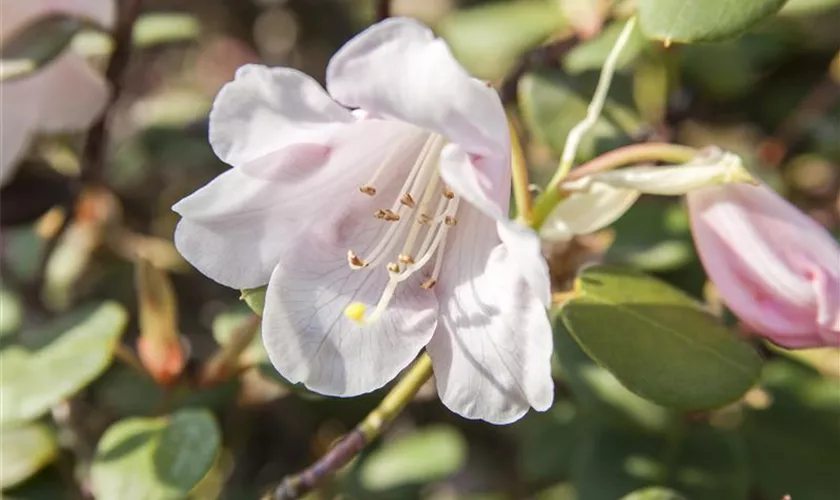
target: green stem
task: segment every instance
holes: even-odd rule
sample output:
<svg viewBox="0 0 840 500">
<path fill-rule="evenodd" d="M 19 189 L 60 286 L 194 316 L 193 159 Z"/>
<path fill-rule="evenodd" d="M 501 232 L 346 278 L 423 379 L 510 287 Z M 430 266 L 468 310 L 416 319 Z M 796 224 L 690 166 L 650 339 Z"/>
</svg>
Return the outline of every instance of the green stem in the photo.
<svg viewBox="0 0 840 500">
<path fill-rule="evenodd" d="M 432 376 L 432 365 L 430 357 L 424 352 L 414 363 L 406 374 L 385 397 L 377 407 L 352 431 L 344 436 L 332 449 L 310 466 L 297 474 L 285 478 L 277 488 L 263 496 L 263 500 L 290 500 L 300 498 L 317 487 L 322 481 L 345 465 L 364 449 L 364 447 L 378 437 L 414 397 L 421 387 Z"/>
<path fill-rule="evenodd" d="M 533 209 L 529 185 L 529 178 L 527 164 L 518 134 L 517 130 L 509 112 L 508 117 L 509 130 L 511 145 L 511 161 L 513 192 L 516 209 L 517 217 L 526 224 L 530 223 Z"/>
<path fill-rule="evenodd" d="M 584 164 L 574 170 L 562 180 L 569 181 L 624 166 L 641 163 L 658 161 L 677 164 L 690 161 L 698 154 L 698 150 L 685 146 L 663 143 L 642 143 L 615 149 Z M 535 202 L 529 226 L 538 230 L 558 204 L 565 196 L 561 188 L 561 183 L 549 187 Z"/>
<path fill-rule="evenodd" d="M 618 60 L 636 24 L 636 16 L 628 20 L 604 63 L 593 97 L 588 107 L 585 118 L 570 131 L 562 153 L 559 167 L 549 184 L 549 189 L 555 188 L 562 181 L 572 168 L 577 149 L 584 135 L 594 126 L 602 111 L 614 75 Z"/>
</svg>

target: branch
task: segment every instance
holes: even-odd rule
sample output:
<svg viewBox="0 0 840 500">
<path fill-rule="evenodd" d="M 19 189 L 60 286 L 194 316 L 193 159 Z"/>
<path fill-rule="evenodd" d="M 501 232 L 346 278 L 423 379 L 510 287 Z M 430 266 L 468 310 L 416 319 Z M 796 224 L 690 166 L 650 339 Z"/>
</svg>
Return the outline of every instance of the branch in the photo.
<svg viewBox="0 0 840 500">
<path fill-rule="evenodd" d="M 391 0 L 376 0 L 376 10 L 375 17 L 377 21 L 381 21 L 391 16 Z"/>
<path fill-rule="evenodd" d="M 104 167 L 104 155 L 107 136 L 107 122 L 114 105 L 118 100 L 123 89 L 123 75 L 130 59 L 134 26 L 140 11 L 142 0 L 125 0 L 117 3 L 119 7 L 118 22 L 113 35 L 114 41 L 114 48 L 107 66 L 105 77 L 111 88 L 111 93 L 109 101 L 98 120 L 89 130 L 82 155 L 82 162 L 81 181 L 99 181 Z"/>
<path fill-rule="evenodd" d="M 377 408 L 372 411 L 354 430 L 344 436 L 331 450 L 309 467 L 299 473 L 285 478 L 280 485 L 263 496 L 261 500 L 292 500 L 300 498 L 314 489 L 330 475 L 352 460 L 368 444 L 375 440 L 414 397 L 422 385 L 431 377 L 432 371 L 431 360 L 427 353 L 422 353 L 405 375 L 384 398 Z"/>
<path fill-rule="evenodd" d="M 527 73 L 535 69 L 554 66 L 558 64 L 561 58 L 578 44 L 580 40 L 576 35 L 568 38 L 559 39 L 534 49 L 521 56 L 516 64 L 503 79 L 499 89 L 500 96 L 503 103 L 507 104 L 516 100 L 518 81 Z"/>
</svg>

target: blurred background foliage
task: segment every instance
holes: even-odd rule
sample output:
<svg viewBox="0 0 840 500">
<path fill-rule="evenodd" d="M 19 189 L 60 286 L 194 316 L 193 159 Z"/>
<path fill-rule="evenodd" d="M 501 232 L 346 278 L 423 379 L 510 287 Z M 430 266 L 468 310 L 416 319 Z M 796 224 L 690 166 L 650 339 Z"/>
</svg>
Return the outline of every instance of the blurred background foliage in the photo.
<svg viewBox="0 0 840 500">
<path fill-rule="evenodd" d="M 350 400 L 323 398 L 287 383 L 272 369 L 259 340 L 258 321 L 236 292 L 215 284 L 190 268 L 170 243 L 176 219 L 170 205 L 226 169 L 207 144 L 207 114 L 215 94 L 241 64 L 254 62 L 295 67 L 323 81 L 327 61 L 342 43 L 376 19 L 378 2 L 363 0 L 143 0 L 122 91 L 109 119 L 104 171 L 96 183 L 77 185 L 82 134 L 40 137 L 15 180 L 2 190 L 2 291 L 0 295 L 1 497 L 11 499 L 251 499 L 319 456 L 377 404 L 384 391 Z M 634 383 L 592 362 L 554 311 L 556 403 L 546 414 L 531 413 L 513 426 L 497 427 L 456 417 L 440 405 L 431 382 L 381 441 L 374 444 L 313 498 L 609 500 L 613 499 L 832 500 L 840 496 L 840 355 L 836 349 L 790 352 L 758 345 L 764 364 L 759 382 L 735 402 L 715 411 L 676 411 L 630 393 Z M 834 233 L 840 236 L 840 0 L 793 0 L 737 38 L 684 45 L 648 39 L 641 28 L 657 31 L 656 20 L 643 20 L 624 53 L 603 115 L 578 151 L 580 163 L 621 145 L 654 140 L 698 146 L 715 144 L 741 154 L 750 169 Z M 493 82 L 514 114 L 531 168 L 531 181 L 540 186 L 552 174 L 569 131 L 583 116 L 603 62 L 636 0 L 391 0 L 392 14 L 416 17 L 434 28 L 473 75 Z M 631 265 L 707 302 L 731 326 L 738 327 L 709 289 L 692 244 L 685 210 L 679 200 L 646 196 L 609 229 L 559 246 L 546 246 L 556 291 L 567 290 L 581 265 L 594 262 Z M 114 46 L 109 37 L 78 24 L 55 23 L 42 29 L 45 58 L 68 42 L 103 68 Z M 605 336 L 624 349 L 620 335 L 631 326 L 616 316 Z"/>
</svg>

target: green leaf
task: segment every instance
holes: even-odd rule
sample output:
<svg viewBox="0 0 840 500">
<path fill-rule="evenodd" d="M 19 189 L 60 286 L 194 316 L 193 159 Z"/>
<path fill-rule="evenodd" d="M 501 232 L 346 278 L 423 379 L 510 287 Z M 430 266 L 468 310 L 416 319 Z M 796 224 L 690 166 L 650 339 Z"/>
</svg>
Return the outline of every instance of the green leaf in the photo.
<svg viewBox="0 0 840 500">
<path fill-rule="evenodd" d="M 62 477 L 58 467 L 54 466 L 48 466 L 24 482 L 9 489 L 3 489 L 2 494 L 3 500 L 77 500 L 74 488 L 69 486 Z"/>
<path fill-rule="evenodd" d="M 19 426 L 5 426 L 0 429 L 0 440 L 2 444 L 0 448 L 0 489 L 4 490 L 20 483 L 32 476 L 55 459 L 58 454 L 58 444 L 52 430 L 44 424 L 33 423 Z"/>
<path fill-rule="evenodd" d="M 107 430 L 98 444 L 91 470 L 91 488 L 96 498 L 118 498 L 124 500 L 160 498 L 184 498 L 212 469 L 220 452 L 221 440 L 220 431 L 212 414 L 205 410 L 184 410 L 167 417 L 127 419 L 116 423 Z"/>
<path fill-rule="evenodd" d="M 676 269 L 684 266 L 696 258 L 689 228 L 687 212 L 681 204 L 664 204 L 659 200 L 643 199 L 636 203 L 620 218 L 611 226 L 615 231 L 615 240 L 608 250 L 607 258 L 614 262 L 626 263 L 647 272 L 661 272 Z"/>
<path fill-rule="evenodd" d="M 601 69 L 619 37 L 625 25 L 624 21 L 610 23 L 596 38 L 584 42 L 572 49 L 563 59 L 563 68 L 571 74 L 577 74 L 585 71 Z M 648 43 L 636 24 L 617 61 L 617 69 L 628 67 L 642 52 Z"/>
<path fill-rule="evenodd" d="M 597 74 L 591 73 L 573 77 L 558 71 L 542 71 L 526 74 L 519 83 L 518 97 L 523 116 L 529 128 L 539 140 L 559 154 L 562 150 L 571 129 L 584 118 L 597 81 Z M 583 138 L 577 153 L 577 161 L 584 161 L 605 152 L 630 143 L 628 135 L 639 132 L 643 125 L 637 113 L 631 106 L 632 101 L 629 80 L 621 75 L 616 75 L 612 90 L 606 101 L 603 113 L 589 133 Z"/>
<path fill-rule="evenodd" d="M 687 500 L 685 497 L 673 490 L 660 487 L 650 487 L 642 490 L 638 490 L 623 497 L 621 500 Z"/>
<path fill-rule="evenodd" d="M 490 80 L 495 80 L 503 76 L 523 53 L 548 39 L 551 34 L 560 30 L 565 24 L 563 16 L 559 9 L 558 2 L 550 0 L 522 0 L 513 2 L 493 3 L 465 10 L 457 10 L 448 16 L 436 27 L 441 36 L 448 42 L 455 56 L 473 76 Z"/>
<path fill-rule="evenodd" d="M 651 432 L 664 430 L 670 423 L 672 412 L 641 397 L 624 387 L 612 373 L 592 361 L 582 350 L 572 337 L 562 320 L 562 311 L 552 311 L 555 354 L 559 360 L 563 377 L 574 395 L 582 414 L 582 419 L 588 422 L 597 421 L 603 425 L 620 426 Z"/>
<path fill-rule="evenodd" d="M 409 484 L 419 484 L 440 480 L 454 473 L 465 464 L 467 453 L 467 443 L 456 428 L 440 425 L 422 429 L 388 443 L 371 453 L 361 465 L 360 476 L 362 485 L 368 490 L 379 491 Z"/>
<path fill-rule="evenodd" d="M 20 297 L 14 292 L 0 282 L 0 313 L 0 338 L 16 332 L 22 324 L 24 312 Z"/>
<path fill-rule="evenodd" d="M 255 313 L 260 316 L 262 316 L 265 306 L 265 298 L 267 289 L 266 285 L 261 287 L 241 290 L 240 300 L 243 300 L 251 309 Z"/>
<path fill-rule="evenodd" d="M 758 377 L 761 365 L 760 358 L 748 344 L 724 327 L 687 295 L 663 282 L 636 271 L 609 266 L 597 266 L 586 269 L 576 280 L 577 296 L 561 307 L 564 323 L 583 349 L 596 361 L 614 374 L 627 388 L 641 396 L 663 406 L 689 410 L 715 408 L 737 400 L 751 387 Z"/>
<path fill-rule="evenodd" d="M 27 343 L 11 345 L 0 351 L 0 398 L 4 402 L 0 407 L 0 424 L 26 421 L 36 418 L 48 411 L 50 407 L 79 391 L 103 372 L 110 362 L 127 320 L 127 313 L 118 303 L 106 302 L 96 306 L 86 307 L 64 316 L 37 331 L 28 332 L 24 339 Z"/>
<path fill-rule="evenodd" d="M 53 60 L 68 46 L 73 37 L 84 24 L 79 20 L 63 16 L 46 16 L 25 27 L 4 43 L 0 52 L 0 81 L 27 76 Z"/>
<path fill-rule="evenodd" d="M 232 308 L 219 314 L 213 319 L 212 326 L 212 331 L 213 337 L 220 346 L 224 346 L 229 343 L 234 332 L 241 327 L 243 323 L 254 316 L 243 304 L 242 306 Z M 241 361 L 248 365 L 253 365 L 268 362 L 268 358 L 261 337 L 260 326 L 249 344 L 240 356 Z"/>
<path fill-rule="evenodd" d="M 681 42 L 685 43 L 718 40 L 735 36 L 744 32 L 758 22 L 777 12 L 784 4 L 785 0 L 638 0 L 638 13 L 642 29 L 647 36 L 667 42 Z"/>
<path fill-rule="evenodd" d="M 758 491 L 762 498 L 780 498 L 789 494 L 793 499 L 822 500 L 835 500 L 838 491 L 837 472 L 840 468 L 840 397 L 840 381 L 821 377 L 816 371 L 787 360 L 775 360 L 765 365 L 761 383 L 769 393 L 769 407 L 749 410 L 743 427 L 748 445 Z"/>
<path fill-rule="evenodd" d="M 735 435 L 702 425 L 683 428 L 676 427 L 668 433 L 649 434 L 604 427 L 586 436 L 587 442 L 578 452 L 574 480 L 578 493 L 578 500 L 598 500 L 621 497 L 645 486 L 659 485 L 671 487 L 693 500 L 747 500 L 750 486 L 749 465 L 740 439 Z"/>
</svg>

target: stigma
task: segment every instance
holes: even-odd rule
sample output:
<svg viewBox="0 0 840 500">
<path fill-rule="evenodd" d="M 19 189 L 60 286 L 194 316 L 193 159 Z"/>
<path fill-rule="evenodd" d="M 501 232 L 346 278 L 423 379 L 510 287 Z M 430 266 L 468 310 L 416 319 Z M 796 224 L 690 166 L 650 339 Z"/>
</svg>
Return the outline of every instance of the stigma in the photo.
<svg viewBox="0 0 840 500">
<path fill-rule="evenodd" d="M 430 134 L 397 195 L 390 205 L 378 209 L 372 214 L 376 219 L 388 224 L 388 228 L 367 255 L 361 256 L 348 248 L 348 264 L 351 269 L 361 272 L 383 267 L 387 270 L 388 280 L 377 303 L 372 309 L 360 302 L 353 302 L 345 308 L 344 313 L 347 318 L 360 325 L 368 325 L 377 321 L 386 310 L 400 286 L 409 286 L 405 281 L 421 273 L 424 279 L 417 286 L 430 292 L 438 281 L 442 266 L 447 235 L 457 224 L 457 212 L 460 198 L 442 182 L 439 173 L 440 154 L 447 141 L 439 134 Z M 366 196 L 375 196 L 381 193 L 374 184 L 378 175 L 387 166 L 383 164 L 374 174 L 373 179 L 359 187 L 359 191 Z"/>
</svg>

